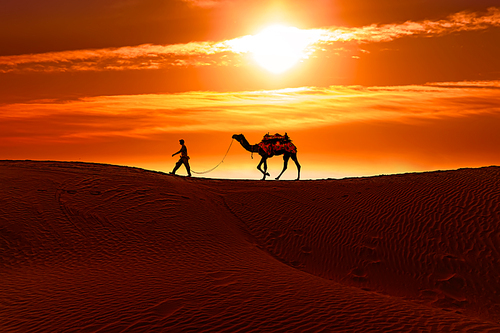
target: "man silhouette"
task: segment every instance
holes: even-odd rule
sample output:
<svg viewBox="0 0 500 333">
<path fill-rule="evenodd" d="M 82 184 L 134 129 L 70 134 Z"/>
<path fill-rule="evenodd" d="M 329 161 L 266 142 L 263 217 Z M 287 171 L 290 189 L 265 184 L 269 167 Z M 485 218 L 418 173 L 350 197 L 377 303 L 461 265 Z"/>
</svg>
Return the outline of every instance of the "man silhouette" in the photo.
<svg viewBox="0 0 500 333">
<path fill-rule="evenodd" d="M 182 139 L 178 141 L 181 145 L 181 149 L 177 152 L 173 154 L 172 153 L 172 157 L 180 153 L 181 155 L 172 172 L 171 173 L 175 175 L 176 172 L 181 165 L 184 164 L 186 168 L 188 175 L 188 177 L 191 177 L 190 166 L 188 160 L 189 160 L 189 156 L 187 154 L 187 149 L 185 145 L 184 144 L 184 140 Z"/>
</svg>

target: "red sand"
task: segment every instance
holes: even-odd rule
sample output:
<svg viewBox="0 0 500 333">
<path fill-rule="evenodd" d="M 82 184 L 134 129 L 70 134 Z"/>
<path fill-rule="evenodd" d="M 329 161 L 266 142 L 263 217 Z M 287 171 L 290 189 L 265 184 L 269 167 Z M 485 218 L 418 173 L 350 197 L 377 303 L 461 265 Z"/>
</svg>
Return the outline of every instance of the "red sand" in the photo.
<svg viewBox="0 0 500 333">
<path fill-rule="evenodd" d="M 495 167 L 335 180 L 293 181 L 265 181 L 221 180 L 179 177 L 133 168 L 81 163 L 16 161 L 0 161 L 0 332 L 123 332 L 164 331 L 168 332 L 357 331 L 481 331 L 500 332 L 500 167 Z"/>
</svg>

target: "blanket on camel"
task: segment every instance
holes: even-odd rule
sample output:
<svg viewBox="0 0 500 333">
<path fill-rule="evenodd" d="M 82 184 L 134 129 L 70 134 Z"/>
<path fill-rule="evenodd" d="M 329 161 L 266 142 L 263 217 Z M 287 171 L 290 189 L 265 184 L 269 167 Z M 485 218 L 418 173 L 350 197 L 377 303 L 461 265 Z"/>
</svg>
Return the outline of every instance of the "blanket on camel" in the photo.
<svg viewBox="0 0 500 333">
<path fill-rule="evenodd" d="M 268 132 L 263 138 L 262 141 L 258 144 L 260 148 L 264 150 L 268 156 L 272 156 L 276 154 L 281 154 L 285 152 L 293 153 L 297 153 L 297 148 L 292 142 L 292 140 L 288 136 L 286 132 L 285 135 L 281 135 L 278 133 L 270 136 Z"/>
</svg>

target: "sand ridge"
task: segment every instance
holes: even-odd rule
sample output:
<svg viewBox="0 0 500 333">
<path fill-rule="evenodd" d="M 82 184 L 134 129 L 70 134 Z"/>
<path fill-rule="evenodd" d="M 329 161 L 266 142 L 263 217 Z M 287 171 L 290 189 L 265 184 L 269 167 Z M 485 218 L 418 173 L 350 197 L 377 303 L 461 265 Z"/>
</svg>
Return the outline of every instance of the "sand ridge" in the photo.
<svg viewBox="0 0 500 333">
<path fill-rule="evenodd" d="M 71 331 L 99 332 L 154 331 L 182 332 L 191 331 L 245 332 L 292 331 L 500 331 L 500 252 L 499 220 L 500 168 L 494 167 L 334 180 L 280 181 L 223 180 L 179 177 L 133 168 L 100 164 L 67 162 L 0 161 L 0 330 L 8 332 Z"/>
</svg>

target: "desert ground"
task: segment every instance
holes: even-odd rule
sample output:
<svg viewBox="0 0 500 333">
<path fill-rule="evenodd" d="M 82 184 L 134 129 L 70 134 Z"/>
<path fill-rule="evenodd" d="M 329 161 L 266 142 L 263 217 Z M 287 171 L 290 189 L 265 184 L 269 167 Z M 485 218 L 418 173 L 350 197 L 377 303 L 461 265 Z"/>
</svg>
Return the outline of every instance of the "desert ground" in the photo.
<svg viewBox="0 0 500 333">
<path fill-rule="evenodd" d="M 43 161 L 0 161 L 0 332 L 363 332 L 439 332 L 443 331 L 500 332 L 500 166 L 355 178 L 291 181 L 231 180 L 175 176 L 137 168 L 91 163 Z"/>
</svg>

